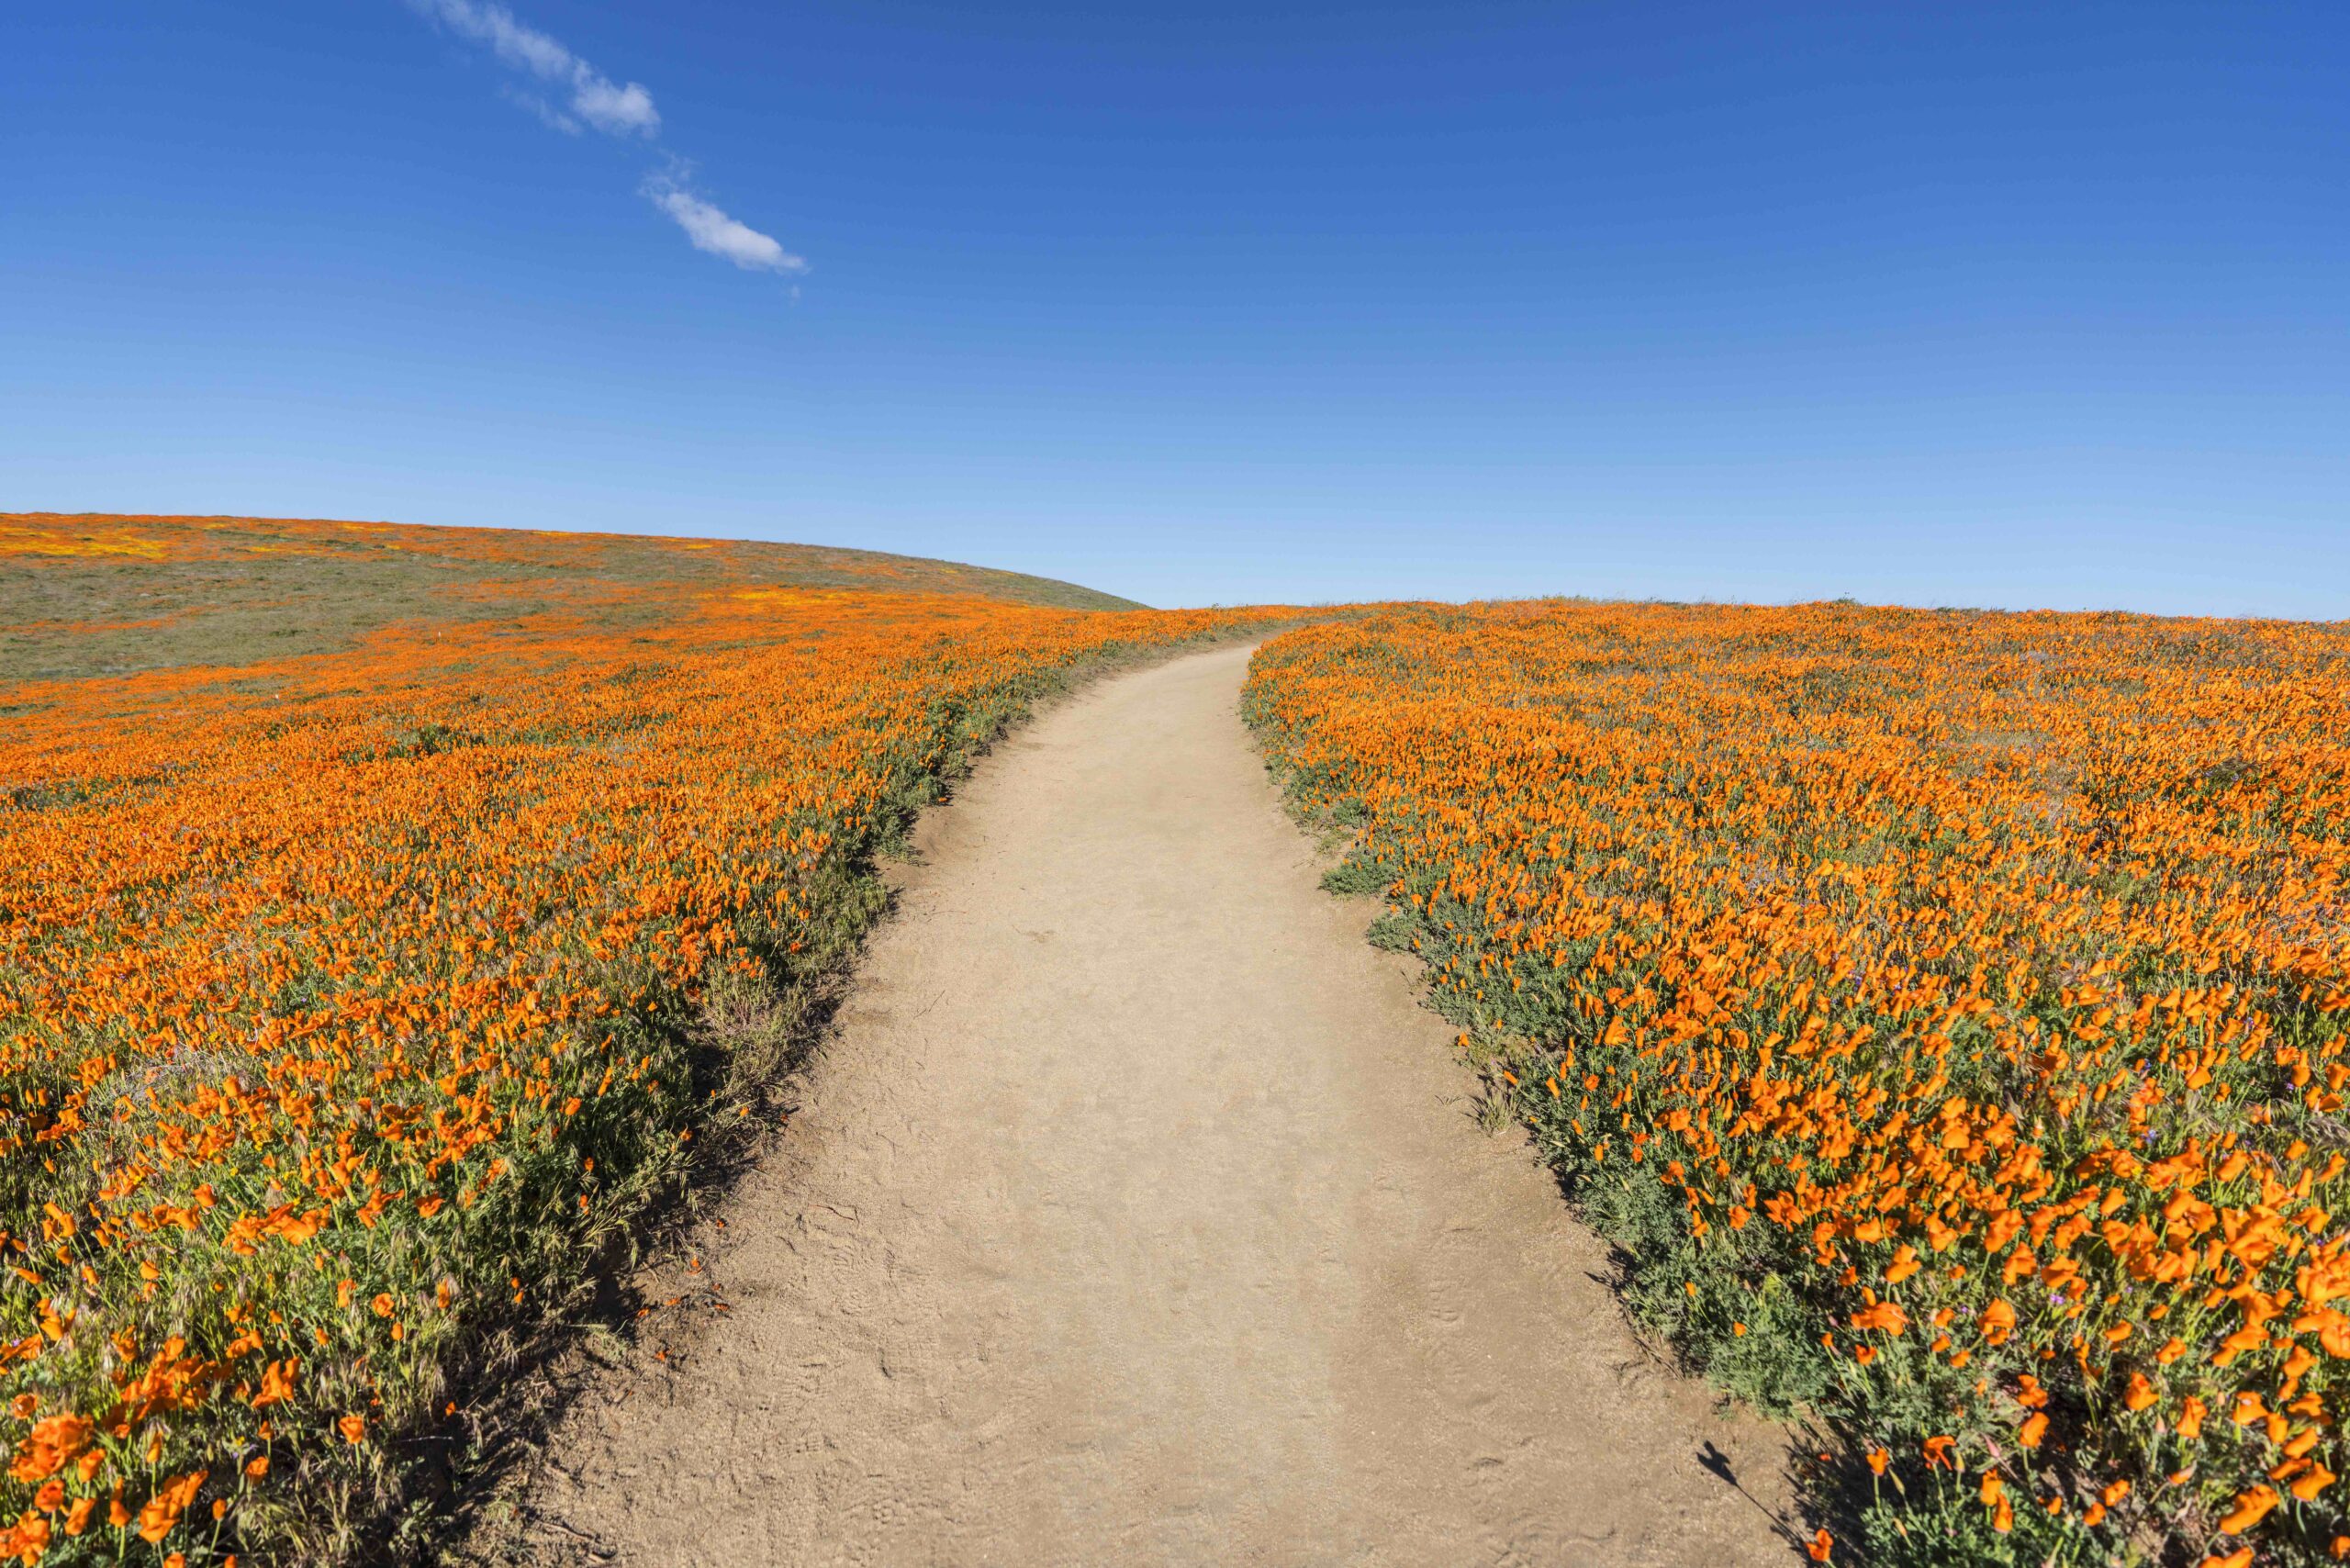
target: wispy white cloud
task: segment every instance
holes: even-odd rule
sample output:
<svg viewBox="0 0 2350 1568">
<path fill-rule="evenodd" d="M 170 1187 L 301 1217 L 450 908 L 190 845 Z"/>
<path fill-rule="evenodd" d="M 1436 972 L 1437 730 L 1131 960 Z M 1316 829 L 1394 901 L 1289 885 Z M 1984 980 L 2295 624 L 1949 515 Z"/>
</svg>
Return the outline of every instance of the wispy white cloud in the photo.
<svg viewBox="0 0 2350 1568">
<path fill-rule="evenodd" d="M 539 94 L 510 85 L 501 88 L 500 95 L 534 116 L 549 128 L 572 136 L 583 135 L 585 129 L 578 120 L 556 108 Z"/>
<path fill-rule="evenodd" d="M 658 133 L 661 119 L 649 92 L 640 84 L 617 84 L 551 36 L 519 21 L 506 6 L 492 0 L 408 0 L 414 7 L 464 39 L 487 46 L 502 62 L 569 92 L 569 115 L 607 134 L 651 137 Z M 547 107 L 543 98 L 533 106 L 526 98 L 526 106 Z"/>
<path fill-rule="evenodd" d="M 642 188 L 644 195 L 680 227 L 695 248 L 722 257 L 744 269 L 792 274 L 806 272 L 809 263 L 802 258 L 786 252 L 778 241 L 744 224 L 685 187 L 677 171 L 650 176 Z"/>
<path fill-rule="evenodd" d="M 650 92 L 638 83 L 617 84 L 550 35 L 520 21 L 499 0 L 407 0 L 411 8 L 464 39 L 482 46 L 510 69 L 544 84 L 563 100 L 558 104 L 548 92 L 509 84 L 501 94 L 552 129 L 576 137 L 590 129 L 617 139 L 656 140 L 663 121 Z M 655 206 L 675 221 L 695 248 L 747 270 L 797 274 L 809 269 L 805 259 L 787 252 L 777 239 L 744 224 L 689 186 L 688 164 L 672 156 L 666 168 L 647 176 L 639 189 Z"/>
<path fill-rule="evenodd" d="M 649 94 L 641 84 L 631 83 L 621 88 L 606 80 L 599 78 L 576 84 L 571 106 L 584 120 L 611 134 L 636 133 L 651 136 L 657 132 L 660 118 Z"/>
</svg>

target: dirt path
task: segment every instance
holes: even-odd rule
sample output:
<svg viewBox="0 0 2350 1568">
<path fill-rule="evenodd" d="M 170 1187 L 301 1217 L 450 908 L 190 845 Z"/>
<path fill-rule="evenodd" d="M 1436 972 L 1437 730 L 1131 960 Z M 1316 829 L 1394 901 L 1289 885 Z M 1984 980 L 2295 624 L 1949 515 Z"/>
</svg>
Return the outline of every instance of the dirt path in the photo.
<svg viewBox="0 0 2350 1568">
<path fill-rule="evenodd" d="M 927 817 L 900 916 L 879 934 L 779 1154 L 738 1191 L 705 1261 L 732 1310 L 677 1363 L 599 1383 L 574 1406 L 528 1506 L 547 1540 L 593 1541 L 621 1564 L 1724 1564 L 1792 1560 L 1761 1505 L 1785 1501 L 1776 1430 L 1713 1414 L 1707 1396 L 1644 1357 L 1603 1284 L 1604 1248 L 1575 1225 L 1518 1138 L 1481 1136 L 1464 1108 L 1471 1081 L 1398 965 L 1362 942 L 1370 906 L 1321 893 L 1313 848 L 1281 812 L 1236 711 L 1248 650 L 1231 647 L 1107 680 L 1046 715 L 999 751 L 953 805 Z"/>
</svg>

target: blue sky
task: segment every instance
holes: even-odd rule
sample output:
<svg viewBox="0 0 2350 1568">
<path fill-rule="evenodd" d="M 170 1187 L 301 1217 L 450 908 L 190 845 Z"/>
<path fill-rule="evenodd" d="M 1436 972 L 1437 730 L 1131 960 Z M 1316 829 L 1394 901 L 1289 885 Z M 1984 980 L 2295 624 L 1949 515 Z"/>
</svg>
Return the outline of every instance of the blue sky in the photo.
<svg viewBox="0 0 2350 1568">
<path fill-rule="evenodd" d="M 109 0 L 12 14 L 0 57 L 0 508 L 312 515 L 783 538 L 941 555 L 1065 577 L 1161 604 L 1555 593 L 1781 600 L 1804 598 L 2350 617 L 2350 7 L 2319 5 L 1549 3 L 1144 6 L 529 0 L 503 21 L 479 0 Z"/>
</svg>

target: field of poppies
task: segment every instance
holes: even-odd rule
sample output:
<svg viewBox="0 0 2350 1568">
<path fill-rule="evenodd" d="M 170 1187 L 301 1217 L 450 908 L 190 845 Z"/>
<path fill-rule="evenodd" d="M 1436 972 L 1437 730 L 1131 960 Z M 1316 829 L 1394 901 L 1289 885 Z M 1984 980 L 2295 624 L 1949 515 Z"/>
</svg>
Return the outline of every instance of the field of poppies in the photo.
<svg viewBox="0 0 2350 1568">
<path fill-rule="evenodd" d="M 1336 883 L 1388 900 L 1374 935 L 1427 961 L 1436 999 L 1592 1221 L 1620 1248 L 1636 1313 L 1730 1390 L 1810 1421 L 1825 1519 L 1813 1556 L 1878 1562 L 2288 1562 L 2350 1557 L 2350 628 L 2113 616 L 1538 603 L 1395 611 L 1286 633 L 1257 655 L 1247 701 L 1300 805 L 1356 830 Z"/>
<path fill-rule="evenodd" d="M 1385 898 L 1374 938 L 1426 960 L 1435 1004 L 1622 1260 L 1632 1310 L 1724 1386 L 1814 1434 L 1815 1558 L 1889 1563 L 2297 1563 L 2350 1558 L 2350 629 L 2044 614 L 1539 603 L 1355 611 L 1281 633 L 1256 656 L 1247 709 L 1300 808 L 1353 834 L 1333 885 Z M 26 1563 L 325 1562 L 418 1548 L 498 1416 L 499 1374 L 628 1243 L 653 1203 L 775 1112 L 766 1096 L 811 1004 L 885 905 L 874 858 L 1007 720 L 1091 662 L 1299 619 L 1293 610 L 1147 612 L 1067 585 L 933 562 L 789 546 L 256 521 L 0 515 L 0 1557 Z"/>
<path fill-rule="evenodd" d="M 26 1562 L 327 1562 L 399 1544 L 447 1482 L 498 1365 L 700 1150 L 767 1114 L 761 1095 L 811 994 L 884 904 L 871 861 L 920 804 L 1012 715 L 1087 661 L 1240 628 L 1248 614 L 1087 610 L 1082 589 L 963 567 L 795 548 L 252 521 L 0 517 L 0 1557 Z"/>
</svg>

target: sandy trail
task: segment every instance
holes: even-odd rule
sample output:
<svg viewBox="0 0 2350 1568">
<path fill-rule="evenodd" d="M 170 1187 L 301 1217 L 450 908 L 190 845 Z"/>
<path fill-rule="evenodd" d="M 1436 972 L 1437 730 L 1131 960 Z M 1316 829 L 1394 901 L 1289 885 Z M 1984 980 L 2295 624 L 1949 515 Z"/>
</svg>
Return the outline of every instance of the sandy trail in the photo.
<svg viewBox="0 0 2350 1568">
<path fill-rule="evenodd" d="M 1707 1395 L 1644 1356 L 1603 1283 L 1605 1249 L 1574 1223 L 1518 1137 L 1481 1136 L 1465 1113 L 1471 1081 L 1399 965 L 1362 942 L 1370 905 L 1321 893 L 1314 849 L 1283 814 L 1236 711 L 1248 649 L 1228 647 L 1100 682 L 1002 746 L 952 805 L 926 816 L 899 916 L 878 934 L 779 1151 L 733 1196 L 703 1257 L 732 1309 L 677 1366 L 614 1375 L 574 1403 L 526 1506 L 546 1542 L 596 1540 L 595 1557 L 628 1564 L 1724 1564 L 1791 1561 L 1762 1507 L 1785 1502 L 1777 1429 L 1715 1414 Z M 1735 1466 L 1736 1488 L 1700 1458 Z"/>
</svg>

